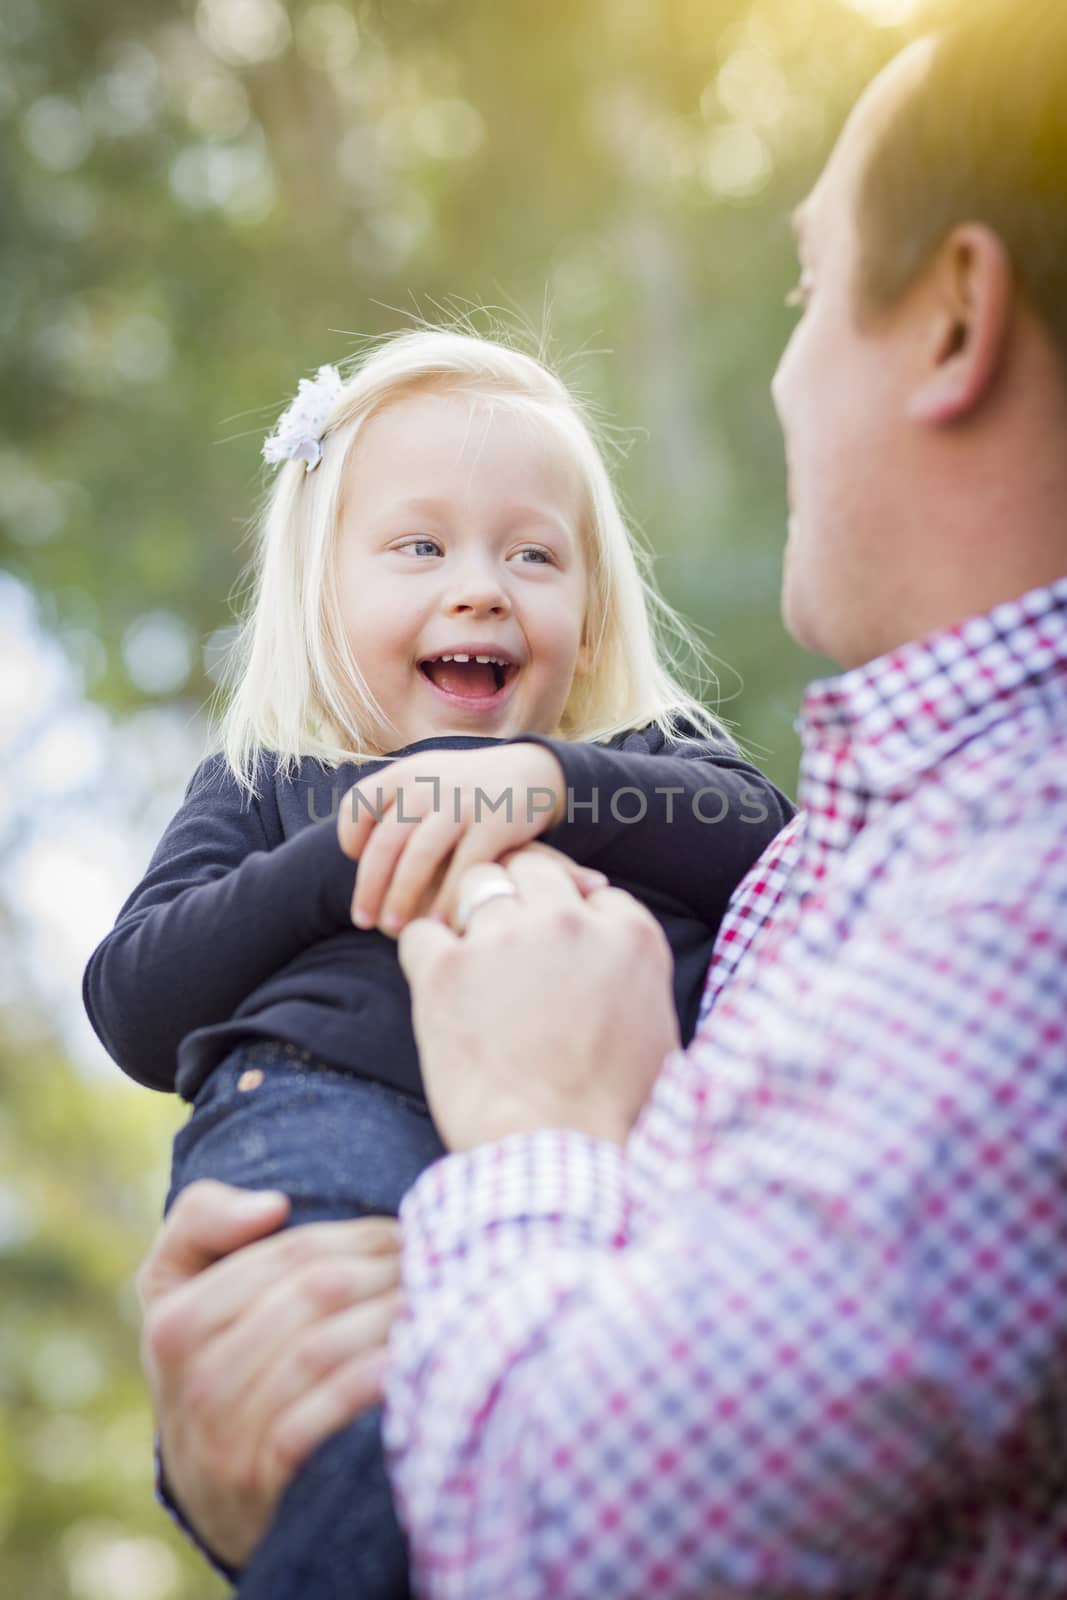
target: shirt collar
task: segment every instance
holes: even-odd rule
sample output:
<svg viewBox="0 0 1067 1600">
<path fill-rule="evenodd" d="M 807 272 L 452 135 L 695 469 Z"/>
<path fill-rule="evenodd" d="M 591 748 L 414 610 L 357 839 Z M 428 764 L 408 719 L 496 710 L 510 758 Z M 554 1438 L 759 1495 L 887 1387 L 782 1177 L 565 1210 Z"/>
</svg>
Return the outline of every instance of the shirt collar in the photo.
<svg viewBox="0 0 1067 1600">
<path fill-rule="evenodd" d="M 827 757 L 842 774 L 849 768 L 851 781 L 872 796 L 892 798 L 907 791 L 952 752 L 1025 706 L 1043 701 L 1067 721 L 1067 576 L 945 630 L 939 631 L 838 676 L 815 681 L 808 689 L 798 729 L 802 737 L 801 800 L 807 784 L 827 782 Z"/>
</svg>

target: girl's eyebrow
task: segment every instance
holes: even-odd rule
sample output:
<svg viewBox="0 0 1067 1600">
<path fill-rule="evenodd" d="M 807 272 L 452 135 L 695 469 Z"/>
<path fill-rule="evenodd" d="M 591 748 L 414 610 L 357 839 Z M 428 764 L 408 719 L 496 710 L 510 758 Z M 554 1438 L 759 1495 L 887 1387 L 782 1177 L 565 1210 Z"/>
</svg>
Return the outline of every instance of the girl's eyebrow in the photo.
<svg viewBox="0 0 1067 1600">
<path fill-rule="evenodd" d="M 569 523 L 556 512 L 548 508 L 522 504 L 518 504 L 509 507 L 510 514 L 509 527 L 526 523 L 535 523 L 543 527 L 547 525 L 566 538 L 571 538 L 573 531 Z"/>
<path fill-rule="evenodd" d="M 413 513 L 419 515 L 439 515 L 448 508 L 446 502 L 430 497 L 416 497 L 408 500 L 403 500 L 395 503 L 388 508 L 388 515 Z"/>
<path fill-rule="evenodd" d="M 509 527 L 522 522 L 534 522 L 551 525 L 567 536 L 571 533 L 570 525 L 552 508 L 519 502 L 506 506 Z M 414 514 L 435 517 L 446 515 L 452 509 L 449 502 L 433 497 L 414 497 L 390 505 L 384 515 L 389 518 Z"/>
</svg>

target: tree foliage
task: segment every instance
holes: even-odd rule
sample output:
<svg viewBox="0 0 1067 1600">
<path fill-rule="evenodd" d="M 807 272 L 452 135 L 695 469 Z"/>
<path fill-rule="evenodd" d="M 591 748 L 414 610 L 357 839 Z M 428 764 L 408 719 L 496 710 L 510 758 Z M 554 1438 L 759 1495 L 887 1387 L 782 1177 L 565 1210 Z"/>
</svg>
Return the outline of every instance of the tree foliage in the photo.
<svg viewBox="0 0 1067 1600">
<path fill-rule="evenodd" d="M 855 90 L 897 40 L 869 21 L 880 0 L 253 0 L 5 0 L 0 15 L 0 556 L 33 591 L 92 699 L 118 720 L 156 706 L 187 723 L 210 694 L 212 659 L 248 549 L 241 542 L 262 485 L 260 441 L 302 374 L 415 316 L 469 316 L 475 328 L 508 328 L 549 353 L 615 428 L 618 479 L 669 597 L 712 638 L 725 714 L 785 788 L 795 784 L 794 713 L 812 664 L 783 639 L 776 611 L 785 518 L 782 449 L 767 391 L 790 322 L 782 303 L 794 271 L 788 222 Z M 148 1495 L 149 1424 L 136 1362 L 136 1318 L 128 1280 L 162 1200 L 165 1147 L 179 1110 L 149 1095 L 79 1077 L 39 1019 L 0 1040 L 0 1265 L 4 1273 L 0 1592 L 39 1600 L 210 1595 L 212 1581 L 182 1557 Z"/>
</svg>

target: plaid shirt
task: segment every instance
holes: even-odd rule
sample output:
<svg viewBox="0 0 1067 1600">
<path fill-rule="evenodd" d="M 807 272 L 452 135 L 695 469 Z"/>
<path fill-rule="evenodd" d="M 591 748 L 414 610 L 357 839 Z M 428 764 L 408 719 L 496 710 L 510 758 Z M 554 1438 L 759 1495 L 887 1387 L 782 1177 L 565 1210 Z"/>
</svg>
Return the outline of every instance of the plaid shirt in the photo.
<svg viewBox="0 0 1067 1600">
<path fill-rule="evenodd" d="M 705 1023 L 688 1052 L 671 1054 L 625 1150 L 566 1130 L 523 1134 L 436 1163 L 404 1200 L 406 1311 L 393 1330 L 385 1441 L 421 1595 L 505 1600 L 826 1596 L 1002 1600 L 1067 1596 L 1067 579 L 811 689 L 805 706 L 801 816 L 782 833 L 737 891 L 716 948 Z"/>
</svg>

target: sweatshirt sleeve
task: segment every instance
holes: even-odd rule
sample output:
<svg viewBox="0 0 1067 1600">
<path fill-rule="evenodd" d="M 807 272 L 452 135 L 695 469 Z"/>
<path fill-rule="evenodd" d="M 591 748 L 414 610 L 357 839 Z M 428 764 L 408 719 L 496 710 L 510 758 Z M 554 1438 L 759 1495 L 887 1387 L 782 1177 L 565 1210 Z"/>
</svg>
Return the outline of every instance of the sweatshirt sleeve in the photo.
<svg viewBox="0 0 1067 1600">
<path fill-rule="evenodd" d="M 731 741 L 697 738 L 667 742 L 655 727 L 627 737 L 621 748 L 531 735 L 518 742 L 536 742 L 550 749 L 560 761 L 565 779 L 568 806 L 563 820 L 545 832 L 542 839 L 576 860 L 638 887 L 672 896 L 710 926 L 718 927 L 730 894 L 773 837 L 794 816 L 795 806 L 756 767 L 745 761 Z"/>
<path fill-rule="evenodd" d="M 317 822 L 271 847 L 259 805 L 248 801 L 217 754 L 200 764 L 186 791 L 185 799 L 158 843 L 143 879 L 119 911 L 115 926 L 92 953 L 83 976 L 83 1000 L 90 1022 L 110 1055 L 127 1074 L 152 1088 L 174 1090 L 178 1044 L 191 1031 L 224 1021 L 259 983 L 317 940 L 348 927 L 356 864 L 341 852 L 333 816 Z"/>
</svg>

